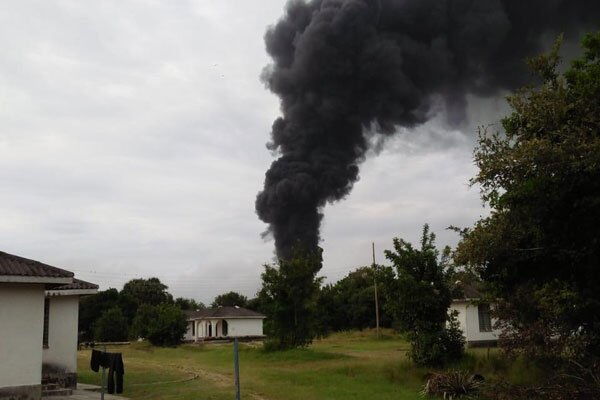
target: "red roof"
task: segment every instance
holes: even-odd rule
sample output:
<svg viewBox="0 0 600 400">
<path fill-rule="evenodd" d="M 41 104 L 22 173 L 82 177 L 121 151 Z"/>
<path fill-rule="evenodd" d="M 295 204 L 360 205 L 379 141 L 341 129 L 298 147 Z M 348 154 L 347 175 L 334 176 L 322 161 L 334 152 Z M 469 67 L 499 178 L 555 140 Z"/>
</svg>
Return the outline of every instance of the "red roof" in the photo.
<svg viewBox="0 0 600 400">
<path fill-rule="evenodd" d="M 0 251 L 0 276 L 19 276 L 34 277 L 57 278 L 71 278 L 75 275 L 72 272 L 36 261 L 3 252 Z"/>
</svg>

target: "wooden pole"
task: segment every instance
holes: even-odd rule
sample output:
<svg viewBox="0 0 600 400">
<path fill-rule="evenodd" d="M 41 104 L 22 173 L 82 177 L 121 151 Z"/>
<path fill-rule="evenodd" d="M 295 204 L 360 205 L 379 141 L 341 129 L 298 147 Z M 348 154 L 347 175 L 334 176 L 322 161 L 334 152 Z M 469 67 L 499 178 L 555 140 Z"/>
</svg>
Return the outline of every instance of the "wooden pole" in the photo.
<svg viewBox="0 0 600 400">
<path fill-rule="evenodd" d="M 378 295 L 376 275 L 377 269 L 375 259 L 375 254 L 374 241 L 372 244 L 372 249 L 373 265 L 372 263 L 373 271 L 374 290 L 375 302 L 375 306 L 376 326 L 376 330 L 377 338 L 380 338 L 379 314 L 378 299 Z"/>
<path fill-rule="evenodd" d="M 234 340 L 234 378 L 236 394 L 236 400 L 240 400 L 240 387 L 239 366 L 239 357 L 238 340 L 237 336 Z"/>
</svg>

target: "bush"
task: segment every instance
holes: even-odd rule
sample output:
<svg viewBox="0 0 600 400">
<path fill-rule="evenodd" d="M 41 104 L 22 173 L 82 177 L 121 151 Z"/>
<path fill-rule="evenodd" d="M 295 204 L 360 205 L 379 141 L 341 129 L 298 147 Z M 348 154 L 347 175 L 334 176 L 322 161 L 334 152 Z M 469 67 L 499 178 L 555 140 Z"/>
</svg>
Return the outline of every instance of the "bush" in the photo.
<svg viewBox="0 0 600 400">
<path fill-rule="evenodd" d="M 422 394 L 429 396 L 438 396 L 450 400 L 458 398 L 471 398 L 476 395 L 482 385 L 482 378 L 463 371 L 451 371 L 444 373 L 438 373 L 432 374 L 425 385 Z"/>
<path fill-rule="evenodd" d="M 119 307 L 113 307 L 102 314 L 95 324 L 94 335 L 94 340 L 104 342 L 123 341 L 127 339 L 128 329 L 127 321 Z"/>
<path fill-rule="evenodd" d="M 160 346 L 174 346 L 180 343 L 187 328 L 187 323 L 185 315 L 179 307 L 173 304 L 163 304 L 154 307 L 154 316 L 150 320 L 147 329 L 147 338 L 153 345 Z"/>
<path fill-rule="evenodd" d="M 448 315 L 448 325 L 440 330 L 431 332 L 426 331 L 414 332 L 409 332 L 408 338 L 411 343 L 411 348 L 408 354 L 411 360 L 417 365 L 439 367 L 461 359 L 464 355 L 465 339 L 459 325 L 456 312 Z"/>
<path fill-rule="evenodd" d="M 442 340 L 446 355 L 446 360 L 448 362 L 461 359 L 464 355 L 465 351 L 465 338 L 461 329 L 457 318 L 459 313 L 456 311 L 452 311 L 448 317 L 448 323 L 442 334 Z"/>
</svg>

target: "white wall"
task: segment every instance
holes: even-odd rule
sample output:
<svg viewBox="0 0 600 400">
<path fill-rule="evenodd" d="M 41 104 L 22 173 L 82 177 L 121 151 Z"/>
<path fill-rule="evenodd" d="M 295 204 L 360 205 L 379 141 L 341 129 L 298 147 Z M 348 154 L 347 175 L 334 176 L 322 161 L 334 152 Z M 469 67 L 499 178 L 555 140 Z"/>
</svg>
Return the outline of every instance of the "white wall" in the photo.
<svg viewBox="0 0 600 400">
<path fill-rule="evenodd" d="M 185 334 L 184 335 L 184 340 L 188 340 L 187 341 L 196 339 L 195 338 L 193 334 L 192 336 L 192 325 L 197 323 L 195 322 L 197 321 L 188 321 L 187 324 L 187 329 Z"/>
<path fill-rule="evenodd" d="M 232 337 L 255 336 L 263 336 L 263 319 L 254 318 L 256 319 L 226 319 L 228 323 L 228 336 Z"/>
<path fill-rule="evenodd" d="M 259 336 L 263 336 L 263 319 L 239 319 L 235 318 L 231 319 L 225 319 L 228 324 L 228 332 L 227 337 Z M 193 322 L 196 323 L 196 335 L 194 338 L 191 334 L 191 323 L 188 322 L 188 329 L 185 335 L 186 340 L 202 339 L 208 335 L 207 325 L 212 323 L 212 337 L 222 337 L 222 319 L 213 319 L 211 320 L 197 320 Z"/>
<path fill-rule="evenodd" d="M 0 283 L 0 387 L 35 385 L 41 385 L 42 345 L 43 327 L 44 285 L 10 284 Z"/>
<path fill-rule="evenodd" d="M 467 342 L 478 341 L 494 341 L 498 339 L 499 331 L 492 329 L 492 332 L 480 332 L 479 325 L 479 317 L 477 305 L 467 301 L 456 301 L 451 304 L 450 311 L 454 311 L 455 310 L 459 312 L 458 319 L 460 327 L 463 332 Z M 492 326 L 495 324 L 496 320 L 492 318 Z"/>
<path fill-rule="evenodd" d="M 466 317 L 468 337 L 467 338 L 468 341 L 493 341 L 498 340 L 498 332 L 492 329 L 492 332 L 480 332 L 479 327 L 479 318 L 478 309 L 477 305 L 468 304 L 466 308 Z M 491 322 L 493 326 L 496 321 L 492 318 Z"/>
<path fill-rule="evenodd" d="M 43 350 L 43 362 L 63 369 L 67 372 L 77 372 L 77 345 L 79 296 L 72 295 L 70 296 L 55 296 L 49 297 L 50 303 L 49 303 L 48 348 Z"/>
</svg>

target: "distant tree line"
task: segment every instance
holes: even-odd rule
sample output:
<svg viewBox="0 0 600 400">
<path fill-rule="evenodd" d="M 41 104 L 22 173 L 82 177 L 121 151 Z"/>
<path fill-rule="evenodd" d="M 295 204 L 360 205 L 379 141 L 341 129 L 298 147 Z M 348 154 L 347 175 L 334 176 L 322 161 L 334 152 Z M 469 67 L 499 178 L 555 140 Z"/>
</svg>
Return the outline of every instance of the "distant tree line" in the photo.
<svg viewBox="0 0 600 400">
<path fill-rule="evenodd" d="M 126 283 L 121 291 L 113 288 L 99 292 L 95 295 L 81 298 L 79 314 L 79 329 L 81 341 L 123 341 L 130 339 L 145 338 L 157 345 L 174 345 L 180 342 L 186 329 L 186 319 L 183 311 L 204 308 L 203 304 L 192 299 L 180 298 L 173 299 L 172 295 L 167 291 L 168 287 L 157 278 L 133 279 Z"/>
</svg>

